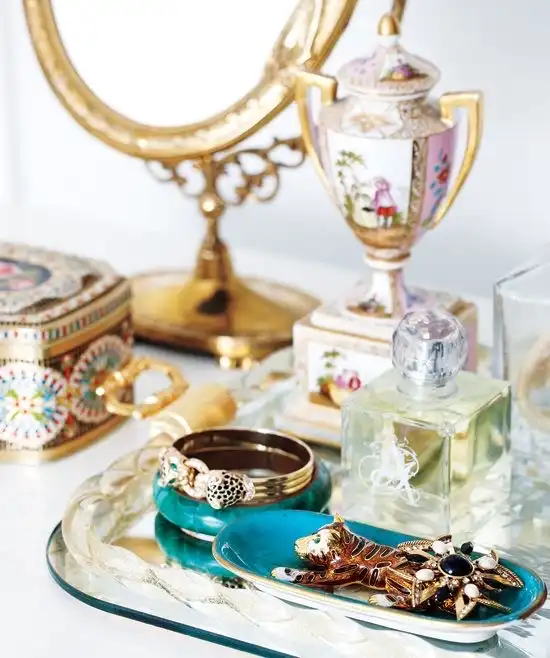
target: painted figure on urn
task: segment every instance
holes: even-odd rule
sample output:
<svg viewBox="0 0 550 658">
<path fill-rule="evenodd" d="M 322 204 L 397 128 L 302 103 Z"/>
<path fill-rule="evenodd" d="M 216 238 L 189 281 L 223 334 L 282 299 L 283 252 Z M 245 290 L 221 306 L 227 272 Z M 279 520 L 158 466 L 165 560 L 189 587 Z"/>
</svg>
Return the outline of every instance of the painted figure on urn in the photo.
<svg viewBox="0 0 550 658">
<path fill-rule="evenodd" d="M 426 296 L 409 293 L 403 283 L 402 269 L 414 245 L 426 231 L 436 227 L 449 209 L 470 172 L 481 138 L 481 96 L 478 92 L 445 93 L 435 105 L 426 98 L 440 76 L 439 70 L 431 63 L 406 51 L 400 43 L 399 23 L 389 14 L 381 18 L 378 29 L 378 45 L 372 55 L 355 59 L 343 66 L 336 78 L 303 72 L 298 78 L 296 96 L 304 139 L 308 152 L 328 190 L 353 232 L 366 247 L 366 259 L 373 271 L 372 283 L 368 289 L 347 302 L 347 310 L 365 316 L 398 318 L 415 307 L 431 305 Z M 465 153 L 460 163 L 456 163 L 456 125 L 452 113 L 461 106 L 468 112 L 468 132 Z M 320 88 L 323 104 L 316 127 L 311 124 L 308 92 L 312 86 Z M 454 163 L 458 166 L 453 184 L 450 179 Z M 337 90 L 346 93 L 337 99 Z"/>
</svg>

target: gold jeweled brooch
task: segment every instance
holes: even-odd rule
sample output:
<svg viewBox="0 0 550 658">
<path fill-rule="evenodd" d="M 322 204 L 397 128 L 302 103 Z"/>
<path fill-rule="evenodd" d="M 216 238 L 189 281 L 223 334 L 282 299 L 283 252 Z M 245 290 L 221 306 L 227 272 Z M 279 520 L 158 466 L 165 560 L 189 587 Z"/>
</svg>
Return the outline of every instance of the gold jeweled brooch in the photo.
<svg viewBox="0 0 550 658">
<path fill-rule="evenodd" d="M 396 568 L 388 568 L 386 578 L 386 590 L 398 596 L 405 594 L 410 601 L 413 608 L 424 607 L 436 607 L 456 615 L 457 620 L 465 619 L 479 604 L 506 612 L 510 612 L 509 608 L 489 597 L 491 592 L 499 592 L 506 587 L 523 588 L 523 582 L 517 575 L 499 563 L 498 554 L 493 550 L 476 558 L 472 556 L 474 549 L 473 542 L 465 542 L 458 549 L 453 546 L 451 535 L 446 535 L 435 540 L 425 539 L 410 541 L 399 544 L 397 548 L 406 554 L 408 561 L 417 565 L 417 570 L 412 573 Z"/>
</svg>

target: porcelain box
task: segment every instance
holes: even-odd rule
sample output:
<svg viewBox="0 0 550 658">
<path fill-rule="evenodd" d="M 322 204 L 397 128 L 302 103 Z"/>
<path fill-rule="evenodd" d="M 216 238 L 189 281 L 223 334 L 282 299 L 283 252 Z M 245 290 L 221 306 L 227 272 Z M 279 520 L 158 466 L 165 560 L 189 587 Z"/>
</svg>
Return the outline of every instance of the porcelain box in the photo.
<svg viewBox="0 0 550 658">
<path fill-rule="evenodd" d="M 34 461 L 57 458 L 77 449 L 102 436 L 122 420 L 109 414 L 95 391 L 109 373 L 123 365 L 130 358 L 133 338 L 131 319 L 131 292 L 129 283 L 105 263 L 18 244 L 0 243 L 0 459 Z M 125 400 L 130 401 L 133 393 L 129 389 L 122 394 Z"/>
</svg>

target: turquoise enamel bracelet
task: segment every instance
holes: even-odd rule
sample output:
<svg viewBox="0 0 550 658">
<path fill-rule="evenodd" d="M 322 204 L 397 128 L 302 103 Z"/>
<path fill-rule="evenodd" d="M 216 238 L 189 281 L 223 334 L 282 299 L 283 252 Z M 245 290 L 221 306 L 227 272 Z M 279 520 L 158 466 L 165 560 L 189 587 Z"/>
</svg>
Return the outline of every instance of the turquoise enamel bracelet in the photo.
<svg viewBox="0 0 550 658">
<path fill-rule="evenodd" d="M 153 499 L 158 510 L 163 517 L 188 534 L 197 538 L 211 541 L 225 524 L 229 523 L 247 514 L 265 511 L 296 509 L 320 512 L 327 508 L 332 490 L 331 475 L 326 465 L 319 461 L 315 464 L 312 482 L 297 494 L 280 499 L 267 504 L 258 505 L 242 504 L 219 510 L 213 508 L 204 500 L 195 499 L 170 487 L 162 487 L 159 483 L 159 474 L 155 477 L 153 485 Z"/>
</svg>

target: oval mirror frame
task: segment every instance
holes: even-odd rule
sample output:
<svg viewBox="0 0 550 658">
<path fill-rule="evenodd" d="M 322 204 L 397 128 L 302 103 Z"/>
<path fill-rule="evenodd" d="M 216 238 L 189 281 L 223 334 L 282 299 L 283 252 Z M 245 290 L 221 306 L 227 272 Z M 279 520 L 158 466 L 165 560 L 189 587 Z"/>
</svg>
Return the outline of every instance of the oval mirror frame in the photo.
<svg viewBox="0 0 550 658">
<path fill-rule="evenodd" d="M 90 133 L 121 152 L 146 160 L 170 161 L 195 158 L 226 149 L 248 137 L 270 121 L 293 100 L 295 73 L 299 68 L 314 71 L 320 68 L 341 36 L 354 10 L 357 0 L 299 0 L 274 47 L 271 57 L 266 63 L 261 80 L 244 96 L 225 110 L 199 122 L 171 127 L 156 127 L 137 122 L 117 112 L 96 96 L 79 75 L 66 51 L 57 25 L 51 0 L 24 0 L 26 18 L 35 52 L 48 82 L 61 103 L 77 122 Z"/>
</svg>

